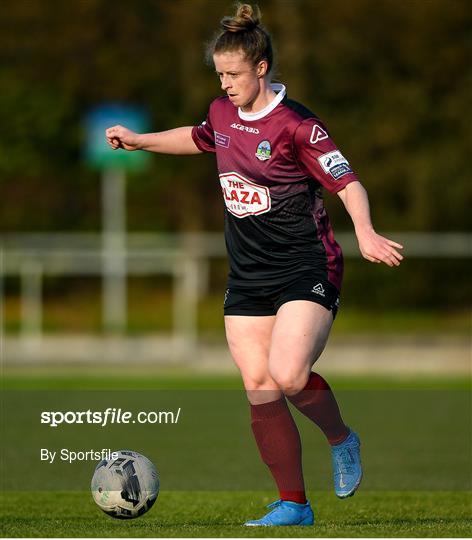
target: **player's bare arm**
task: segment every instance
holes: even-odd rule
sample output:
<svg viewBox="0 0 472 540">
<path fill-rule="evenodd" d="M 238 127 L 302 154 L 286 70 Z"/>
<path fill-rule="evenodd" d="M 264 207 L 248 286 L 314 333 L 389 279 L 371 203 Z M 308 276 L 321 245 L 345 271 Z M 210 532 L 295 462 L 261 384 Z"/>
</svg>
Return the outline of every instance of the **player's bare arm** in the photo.
<svg viewBox="0 0 472 540">
<path fill-rule="evenodd" d="M 372 262 L 379 263 L 383 262 L 391 267 L 400 265 L 403 257 L 398 250 L 403 249 L 402 245 L 376 233 L 371 222 L 369 203 L 367 193 L 360 182 L 351 182 L 342 190 L 337 192 L 353 222 L 361 253 L 363 257 Z"/>
<path fill-rule="evenodd" d="M 117 125 L 106 129 L 106 140 L 113 150 L 122 149 L 129 151 L 142 150 L 164 154 L 189 155 L 200 154 L 201 152 L 195 144 L 191 135 L 192 127 L 182 127 L 160 132 L 139 134 L 121 125 Z"/>
</svg>

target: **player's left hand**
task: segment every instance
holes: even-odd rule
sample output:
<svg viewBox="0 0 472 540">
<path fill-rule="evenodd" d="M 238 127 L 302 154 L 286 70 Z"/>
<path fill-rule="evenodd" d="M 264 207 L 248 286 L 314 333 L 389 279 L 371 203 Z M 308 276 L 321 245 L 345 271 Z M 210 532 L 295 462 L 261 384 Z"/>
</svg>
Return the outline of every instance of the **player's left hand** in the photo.
<svg viewBox="0 0 472 540">
<path fill-rule="evenodd" d="M 360 252 L 365 259 L 375 263 L 384 263 L 391 267 L 399 266 L 404 257 L 401 254 L 398 250 L 403 249 L 402 245 L 378 234 L 373 230 L 357 236 L 358 238 Z"/>
</svg>

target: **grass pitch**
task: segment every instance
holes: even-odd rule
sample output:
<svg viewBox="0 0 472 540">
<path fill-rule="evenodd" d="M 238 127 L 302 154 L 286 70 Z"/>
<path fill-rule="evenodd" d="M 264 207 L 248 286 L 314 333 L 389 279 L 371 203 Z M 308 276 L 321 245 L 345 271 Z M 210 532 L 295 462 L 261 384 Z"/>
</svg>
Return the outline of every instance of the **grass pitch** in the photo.
<svg viewBox="0 0 472 540">
<path fill-rule="evenodd" d="M 4 493 L 1 498 L 2 514 L 1 534 L 5 537 L 328 537 L 469 537 L 471 532 L 471 493 L 445 492 L 360 492 L 351 499 L 340 501 L 331 492 L 309 492 L 315 514 L 315 525 L 311 527 L 246 528 L 241 525 L 245 520 L 260 517 L 264 512 L 264 506 L 274 498 L 273 492 L 163 492 L 149 513 L 137 519 L 128 521 L 116 520 L 102 513 L 95 505 L 89 493 Z"/>
<path fill-rule="evenodd" d="M 169 431 L 159 442 L 149 441 L 149 448 L 159 452 L 163 490 L 153 508 L 145 516 L 129 521 L 116 520 L 102 513 L 86 489 L 94 464 L 87 464 L 86 474 L 70 471 L 74 491 L 63 491 L 59 469 L 50 468 L 50 487 L 32 487 L 42 479 L 37 458 L 31 460 L 20 483 L 7 470 L 25 469 L 25 462 L 17 466 L 12 463 L 18 452 L 6 453 L 7 443 L 2 443 L 2 460 L 9 485 L 0 495 L 0 535 L 6 537 L 470 537 L 472 530 L 472 497 L 470 477 L 470 404 L 468 380 L 425 379 L 402 381 L 366 378 L 329 380 L 354 423 L 362 427 L 365 478 L 360 490 L 353 498 L 342 500 L 336 498 L 331 488 L 329 453 L 320 435 L 316 437 L 310 424 L 297 417 L 304 435 L 307 486 L 316 481 L 318 491 L 308 492 L 317 519 L 313 527 L 263 528 L 246 528 L 241 525 L 247 520 L 260 517 L 266 512 L 265 506 L 276 498 L 268 472 L 259 463 L 247 426 L 246 410 L 241 410 L 240 399 L 226 401 L 223 423 L 196 424 L 191 443 L 186 439 L 190 430 L 183 422 L 181 431 Z M 23 408 L 16 406 L 13 420 L 8 421 L 5 442 L 20 434 L 24 446 L 37 446 L 45 428 L 41 428 L 36 412 L 31 419 L 28 399 L 39 391 L 51 390 L 54 396 L 65 396 L 58 401 L 59 408 L 65 407 L 74 392 L 126 391 L 117 403 L 124 403 L 130 389 L 136 398 L 162 389 L 182 400 L 195 395 L 185 410 L 190 421 L 203 388 L 212 399 L 216 392 L 240 390 L 240 381 L 234 377 L 188 376 L 142 376 L 86 374 L 81 370 L 72 374 L 70 367 L 61 374 L 55 371 L 4 373 L 3 389 L 22 399 Z M 101 430 L 80 432 L 76 426 L 70 429 L 87 445 L 92 436 L 112 441 L 112 432 Z M 208 458 L 209 445 L 216 438 L 230 441 L 217 449 L 214 457 Z M 199 476 L 204 477 L 210 490 L 197 491 Z M 241 447 L 235 456 L 231 437 L 236 434 Z M 49 443 L 62 432 L 45 431 Z M 189 460 L 186 470 L 180 452 L 183 447 Z M 217 478 L 220 470 L 225 471 L 230 480 Z M 144 443 L 150 437 L 147 428 L 141 435 Z M 8 413 L 10 402 L 4 397 L 4 413 Z M 176 488 L 180 480 L 192 490 Z M 206 445 L 198 445 L 196 434 L 201 435 Z M 26 430 L 31 440 L 27 443 L 22 430 Z M 176 446 L 165 448 L 174 438 Z M 199 472 L 192 481 L 192 468 Z M 255 486 L 248 491 L 243 485 Z M 245 470 L 250 479 L 242 477 Z"/>
</svg>

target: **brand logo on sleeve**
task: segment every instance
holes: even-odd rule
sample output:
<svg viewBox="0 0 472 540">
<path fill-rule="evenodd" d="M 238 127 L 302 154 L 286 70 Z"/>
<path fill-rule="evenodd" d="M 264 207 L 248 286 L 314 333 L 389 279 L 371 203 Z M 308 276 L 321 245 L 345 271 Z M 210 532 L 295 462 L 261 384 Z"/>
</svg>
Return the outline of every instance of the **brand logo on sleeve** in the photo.
<svg viewBox="0 0 472 540">
<path fill-rule="evenodd" d="M 326 174 L 329 174 L 336 180 L 340 178 L 345 174 L 353 172 L 348 161 L 344 157 L 339 150 L 336 150 L 322 155 L 317 159 Z"/>
<path fill-rule="evenodd" d="M 324 140 L 328 138 L 328 133 L 322 128 L 318 125 L 314 124 L 311 134 L 310 139 L 310 143 L 315 144 L 320 141 Z"/>
<path fill-rule="evenodd" d="M 269 141 L 268 140 L 264 140 L 259 143 L 255 155 L 257 159 L 261 161 L 265 161 L 271 158 L 271 146 Z"/>
<path fill-rule="evenodd" d="M 230 137 L 224 134 L 214 131 L 215 143 L 217 145 L 225 148 L 229 148 L 230 142 Z"/>
<path fill-rule="evenodd" d="M 234 172 L 226 173 L 220 175 L 220 183 L 225 204 L 229 212 L 236 217 L 241 218 L 253 215 L 258 215 L 269 211 L 271 207 L 270 191 L 267 187 L 258 185 L 250 181 L 238 173 Z"/>
</svg>

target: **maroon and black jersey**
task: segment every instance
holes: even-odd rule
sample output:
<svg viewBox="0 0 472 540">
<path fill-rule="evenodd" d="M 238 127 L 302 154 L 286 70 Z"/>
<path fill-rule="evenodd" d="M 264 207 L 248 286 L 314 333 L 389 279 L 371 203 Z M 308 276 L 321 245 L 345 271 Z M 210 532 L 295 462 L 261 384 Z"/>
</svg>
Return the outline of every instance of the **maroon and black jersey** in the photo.
<svg viewBox="0 0 472 540">
<path fill-rule="evenodd" d="M 206 121 L 192 129 L 193 141 L 201 151 L 216 153 L 219 176 L 225 208 L 225 236 L 230 265 L 228 287 L 262 287 L 292 281 L 298 277 L 312 274 L 324 277 L 340 290 L 343 266 L 341 249 L 335 241 L 328 217 L 323 204 L 322 187 L 334 194 L 357 179 L 348 162 L 335 145 L 323 123 L 309 110 L 286 97 L 284 85 L 272 85 L 278 95 L 265 109 L 256 113 L 245 113 L 233 105 L 227 97 L 216 98 L 211 104 Z"/>
</svg>

